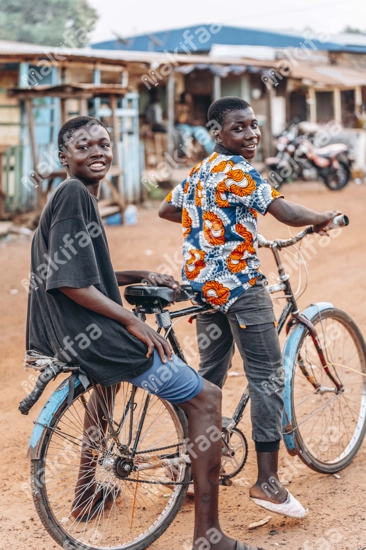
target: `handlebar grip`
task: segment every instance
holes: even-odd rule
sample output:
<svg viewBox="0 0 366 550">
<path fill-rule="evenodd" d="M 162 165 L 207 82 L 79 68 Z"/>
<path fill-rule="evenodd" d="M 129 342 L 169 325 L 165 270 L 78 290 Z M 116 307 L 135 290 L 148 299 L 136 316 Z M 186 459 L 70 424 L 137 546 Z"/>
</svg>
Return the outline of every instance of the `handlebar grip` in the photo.
<svg viewBox="0 0 366 550">
<path fill-rule="evenodd" d="M 31 392 L 19 405 L 18 410 L 24 415 L 28 415 L 31 408 L 32 408 L 42 395 L 47 385 L 61 370 L 61 368 L 54 365 L 53 368 L 47 366 L 38 378 L 34 388 Z"/>
<path fill-rule="evenodd" d="M 341 214 L 339 215 L 334 217 L 332 221 L 325 227 L 322 229 L 326 231 L 341 227 L 344 227 L 349 225 L 349 218 L 345 215 Z"/>
</svg>

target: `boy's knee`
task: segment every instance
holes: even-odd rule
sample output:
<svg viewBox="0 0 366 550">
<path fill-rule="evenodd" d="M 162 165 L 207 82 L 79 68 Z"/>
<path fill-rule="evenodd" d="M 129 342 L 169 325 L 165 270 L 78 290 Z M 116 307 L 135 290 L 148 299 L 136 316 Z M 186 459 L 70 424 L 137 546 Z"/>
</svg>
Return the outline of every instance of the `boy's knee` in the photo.
<svg viewBox="0 0 366 550">
<path fill-rule="evenodd" d="M 221 389 L 217 386 L 209 382 L 205 381 L 204 387 L 199 395 L 200 397 L 201 408 L 206 412 L 212 412 L 217 409 L 221 409 L 222 397 L 222 393 Z"/>
</svg>

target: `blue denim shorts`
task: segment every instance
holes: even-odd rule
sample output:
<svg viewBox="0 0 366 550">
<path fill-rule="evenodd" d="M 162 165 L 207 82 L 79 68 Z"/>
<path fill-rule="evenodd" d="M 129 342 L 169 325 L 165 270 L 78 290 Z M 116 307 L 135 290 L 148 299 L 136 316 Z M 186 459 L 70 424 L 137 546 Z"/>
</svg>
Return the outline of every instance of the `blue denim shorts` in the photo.
<svg viewBox="0 0 366 550">
<path fill-rule="evenodd" d="M 186 402 L 197 396 L 202 390 L 204 383 L 204 379 L 193 369 L 186 364 L 177 356 L 173 354 L 172 361 L 167 360 L 167 362 L 163 363 L 158 353 L 154 349 L 154 361 L 152 367 L 139 376 L 129 379 L 128 382 L 147 391 L 151 394 L 156 395 L 172 404 L 178 404 Z"/>
</svg>

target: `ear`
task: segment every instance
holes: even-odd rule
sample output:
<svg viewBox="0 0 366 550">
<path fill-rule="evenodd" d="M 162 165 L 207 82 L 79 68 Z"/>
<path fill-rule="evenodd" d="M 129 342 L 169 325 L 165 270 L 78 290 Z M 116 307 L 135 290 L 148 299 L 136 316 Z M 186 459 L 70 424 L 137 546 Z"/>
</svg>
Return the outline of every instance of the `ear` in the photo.
<svg viewBox="0 0 366 550">
<path fill-rule="evenodd" d="M 59 160 L 61 164 L 61 165 L 67 167 L 68 165 L 67 158 L 64 152 L 63 151 L 59 151 L 58 156 Z"/>
<path fill-rule="evenodd" d="M 212 131 L 212 133 L 213 137 L 216 143 L 222 143 L 221 133 L 220 130 L 216 129 Z"/>
</svg>

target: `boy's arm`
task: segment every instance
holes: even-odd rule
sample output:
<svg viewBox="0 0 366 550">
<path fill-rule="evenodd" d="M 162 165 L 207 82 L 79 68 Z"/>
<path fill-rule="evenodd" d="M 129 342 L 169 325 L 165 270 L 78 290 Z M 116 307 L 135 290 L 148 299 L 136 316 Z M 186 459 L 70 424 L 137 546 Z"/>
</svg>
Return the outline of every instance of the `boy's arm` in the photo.
<svg viewBox="0 0 366 550">
<path fill-rule="evenodd" d="M 293 203 L 282 198 L 278 198 L 271 203 L 268 208 L 268 212 L 272 215 L 279 221 L 290 226 L 297 227 L 308 225 L 313 225 L 315 232 L 321 232 L 322 230 L 336 215 L 342 212 L 328 210 L 321 213 L 312 210 L 300 205 Z"/>
<path fill-rule="evenodd" d="M 172 357 L 172 352 L 168 342 L 145 323 L 138 319 L 134 314 L 115 302 L 111 300 L 103 294 L 94 286 L 83 288 L 62 287 L 58 288 L 61 292 L 80 305 L 99 314 L 114 320 L 125 326 L 128 331 L 146 344 L 148 348 L 147 358 L 152 355 L 154 348 L 156 348 L 162 361 L 166 362 L 166 355 L 170 360 Z"/>
<path fill-rule="evenodd" d="M 167 220 L 170 221 L 182 224 L 182 209 L 179 208 L 169 203 L 165 200 L 164 200 L 161 205 L 159 211 L 159 217 Z"/>
</svg>

